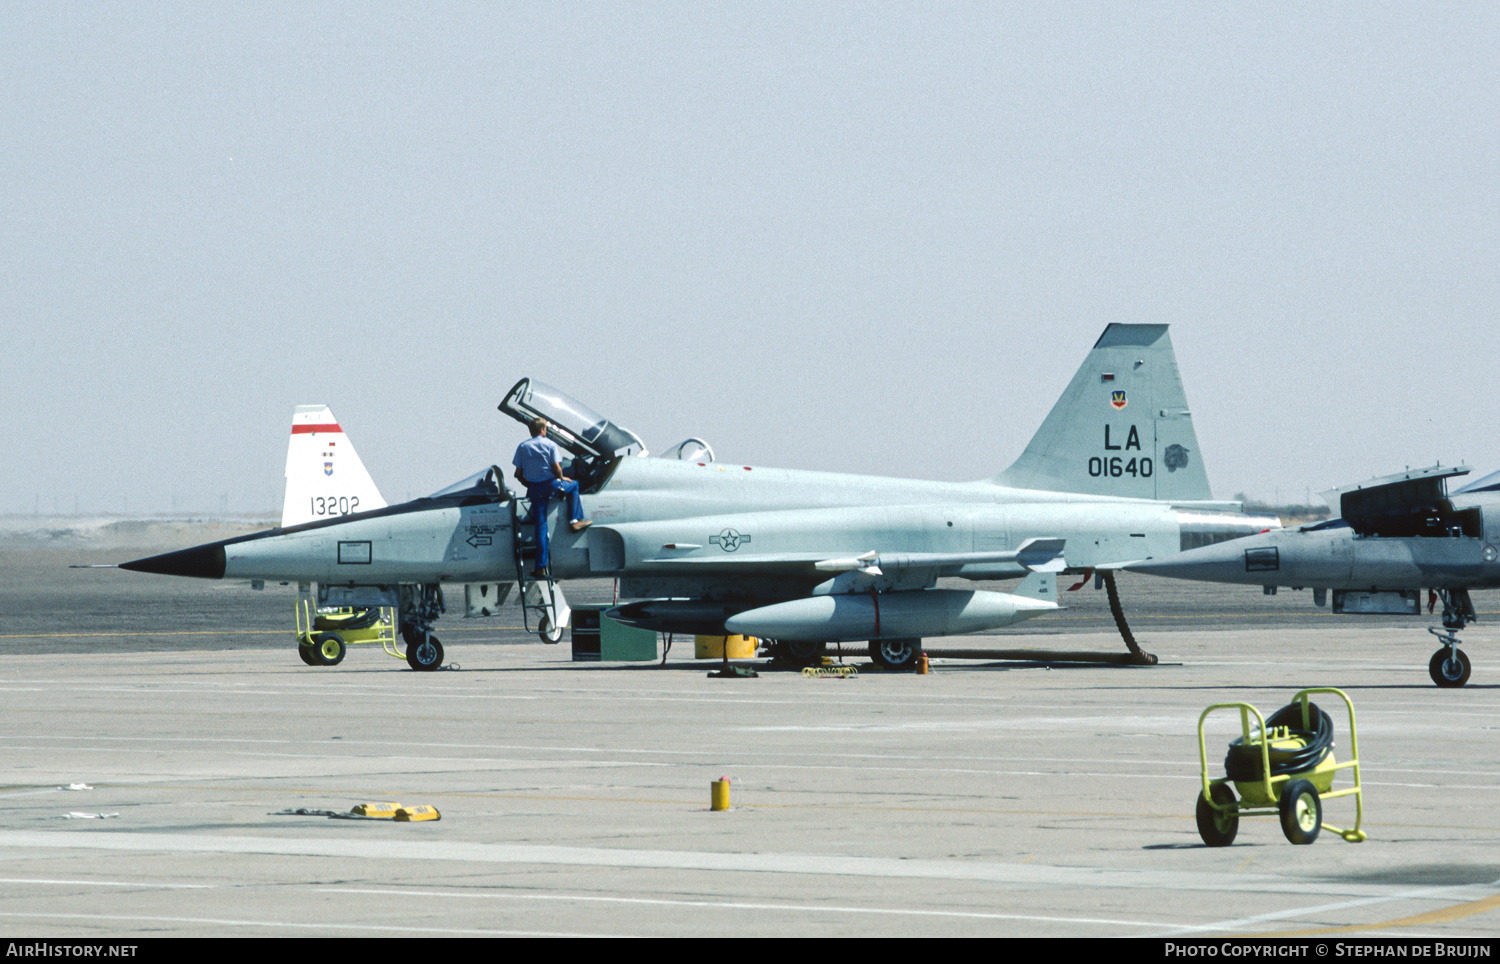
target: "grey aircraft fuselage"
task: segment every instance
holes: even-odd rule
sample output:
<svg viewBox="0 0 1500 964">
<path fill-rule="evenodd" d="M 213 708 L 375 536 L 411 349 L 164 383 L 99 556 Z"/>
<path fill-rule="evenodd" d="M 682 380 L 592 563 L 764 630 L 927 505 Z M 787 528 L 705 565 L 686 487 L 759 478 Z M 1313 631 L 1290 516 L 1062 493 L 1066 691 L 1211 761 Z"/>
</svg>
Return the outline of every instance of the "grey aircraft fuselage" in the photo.
<svg viewBox="0 0 1500 964">
<path fill-rule="evenodd" d="M 1429 671 L 1440 686 L 1460 686 L 1468 677 L 1468 659 L 1459 652 L 1455 633 L 1475 618 L 1469 590 L 1500 587 L 1500 483 L 1494 475 L 1448 495 L 1445 480 L 1468 472 L 1468 468 L 1435 466 L 1384 477 L 1334 492 L 1341 517 L 1315 525 L 1278 529 L 1161 558 L 1143 560 L 1124 567 L 1131 571 L 1172 578 L 1262 586 L 1268 594 L 1280 587 L 1312 589 L 1316 605 L 1324 605 L 1328 590 L 1334 593 L 1334 612 L 1419 615 L 1422 589 L 1442 598 L 1445 633 L 1436 633 L 1446 646 L 1435 654 Z"/>
<path fill-rule="evenodd" d="M 1019 459 L 991 480 L 951 483 L 728 465 L 714 461 L 704 445 L 675 459 L 645 458 L 639 438 L 556 390 L 524 378 L 508 394 L 500 409 L 520 421 L 545 416 L 579 483 L 591 528 L 573 534 L 550 506 L 551 558 L 548 603 L 556 608 L 550 581 L 587 577 L 617 577 L 621 598 L 641 600 L 614 610 L 623 622 L 666 631 L 724 632 L 731 616 L 743 624 L 832 641 L 901 632 L 907 657 L 918 630 L 1001 625 L 1057 607 L 1005 594 L 935 589 L 938 578 L 997 579 L 1047 571 L 1104 568 L 1260 531 L 1278 520 L 1242 514 L 1239 504 L 1212 500 L 1166 325 L 1109 325 Z M 505 490 L 505 471 L 496 466 L 431 497 L 371 511 L 262 532 L 124 564 L 123 568 L 164 574 L 356 587 L 419 585 L 430 600 L 441 583 L 520 582 L 525 590 L 530 506 Z M 1033 548 L 1051 545 L 1052 558 L 1038 561 Z M 415 626 L 425 634 L 427 616 L 414 611 Z"/>
<path fill-rule="evenodd" d="M 1223 538 L 1264 528 L 1269 519 L 1152 501 L 1011 488 L 987 482 L 949 483 L 624 457 L 600 492 L 582 497 L 593 528 L 577 535 L 554 523 L 551 552 L 554 578 L 613 577 L 668 579 L 680 583 L 722 580 L 693 573 L 698 561 L 800 553 L 811 561 L 893 545 L 910 552 L 957 553 L 1007 549 L 1037 532 L 1065 539 L 1069 569 L 1095 568 L 1175 552 L 1203 534 Z M 247 580 L 310 581 L 331 584 L 407 582 L 490 582 L 512 578 L 514 530 L 507 498 L 480 486 L 369 512 L 258 533 L 175 553 L 186 575 Z M 1018 563 L 967 564 L 952 575 L 988 579 L 1017 577 L 1026 571 Z M 743 584 L 722 586 L 723 592 L 740 593 Z"/>
<path fill-rule="evenodd" d="M 1363 536 L 1347 525 L 1288 527 L 1192 551 L 1177 558 L 1138 562 L 1124 567 L 1131 571 L 1162 576 L 1213 582 L 1301 589 L 1380 592 L 1500 588 L 1500 563 L 1485 554 L 1500 545 L 1500 526 L 1489 522 L 1490 515 L 1500 516 L 1500 499 L 1454 498 L 1455 506 L 1486 508 L 1486 533 L 1482 537 L 1459 535 L 1437 538 Z"/>
<path fill-rule="evenodd" d="M 1353 498 L 1341 507 L 1341 518 L 1307 526 L 1282 528 L 1157 559 L 1144 560 L 1125 567 L 1131 571 L 1182 579 L 1300 589 L 1379 592 L 1500 588 L 1500 493 L 1490 490 L 1447 495 L 1435 488 L 1405 500 L 1392 489 L 1406 482 L 1432 486 L 1449 477 L 1466 473 L 1467 468 L 1432 468 L 1380 478 L 1339 492 Z M 1380 514 L 1359 508 L 1359 495 L 1381 492 Z"/>
</svg>

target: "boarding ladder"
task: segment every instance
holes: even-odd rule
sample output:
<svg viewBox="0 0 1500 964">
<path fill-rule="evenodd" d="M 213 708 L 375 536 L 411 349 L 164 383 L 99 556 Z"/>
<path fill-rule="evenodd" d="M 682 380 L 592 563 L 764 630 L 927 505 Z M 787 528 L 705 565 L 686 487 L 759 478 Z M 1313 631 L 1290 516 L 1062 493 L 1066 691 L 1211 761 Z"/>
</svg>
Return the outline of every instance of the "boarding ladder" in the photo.
<svg viewBox="0 0 1500 964">
<path fill-rule="evenodd" d="M 536 632 L 546 643 L 554 644 L 560 641 L 564 629 L 570 624 L 571 612 L 561 589 L 549 575 L 545 580 L 534 579 L 531 574 L 535 567 L 536 553 L 535 523 L 532 517 L 533 507 L 531 501 L 518 493 L 510 499 L 515 570 L 524 627 L 527 632 Z M 545 512 L 548 507 L 542 506 L 535 510 Z"/>
</svg>

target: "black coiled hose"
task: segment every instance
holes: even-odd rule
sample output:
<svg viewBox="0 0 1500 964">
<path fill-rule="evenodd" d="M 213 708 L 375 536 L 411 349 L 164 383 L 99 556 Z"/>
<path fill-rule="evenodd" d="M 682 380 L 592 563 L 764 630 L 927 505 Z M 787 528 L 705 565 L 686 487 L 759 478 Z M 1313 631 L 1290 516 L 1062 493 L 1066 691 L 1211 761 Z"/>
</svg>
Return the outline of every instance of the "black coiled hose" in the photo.
<svg viewBox="0 0 1500 964">
<path fill-rule="evenodd" d="M 1302 737 L 1307 745 L 1299 748 L 1278 749 L 1275 745 L 1269 748 L 1271 776 L 1313 770 L 1331 750 L 1333 745 L 1333 725 L 1330 717 L 1314 703 L 1309 703 L 1309 716 L 1313 731 L 1302 730 L 1302 712 L 1300 702 L 1294 702 L 1278 710 L 1266 720 L 1267 730 L 1284 726 L 1288 728 L 1290 735 Z M 1260 780 L 1263 776 L 1261 750 L 1258 743 L 1248 744 L 1242 738 L 1231 742 L 1225 760 L 1226 773 L 1230 779 L 1239 782 Z"/>
<path fill-rule="evenodd" d="M 318 616 L 315 628 L 324 631 L 353 631 L 370 628 L 381 618 L 380 607 L 368 607 L 350 614 L 329 616 L 325 615 Z"/>
</svg>

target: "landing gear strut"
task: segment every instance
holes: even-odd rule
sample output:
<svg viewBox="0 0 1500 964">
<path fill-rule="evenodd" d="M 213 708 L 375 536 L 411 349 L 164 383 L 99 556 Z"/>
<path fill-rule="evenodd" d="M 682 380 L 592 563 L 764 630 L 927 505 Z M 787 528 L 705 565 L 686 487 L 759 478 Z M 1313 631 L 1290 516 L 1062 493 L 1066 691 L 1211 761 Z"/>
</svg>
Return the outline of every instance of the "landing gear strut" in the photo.
<svg viewBox="0 0 1500 964">
<path fill-rule="evenodd" d="M 412 669 L 422 671 L 437 670 L 442 663 L 444 654 L 440 643 L 431 632 L 433 623 L 446 609 L 439 584 L 401 586 L 401 633 L 406 646 L 406 660 Z"/>
<path fill-rule="evenodd" d="M 1443 603 L 1443 628 L 1429 627 L 1429 632 L 1438 637 L 1442 645 L 1433 655 L 1429 663 L 1429 674 L 1437 686 L 1444 688 L 1462 687 L 1470 678 L 1471 666 L 1469 658 L 1459 649 L 1460 641 L 1456 634 L 1476 618 L 1471 599 L 1466 589 L 1433 590 Z"/>
<path fill-rule="evenodd" d="M 1431 627 L 1427 630 L 1438 638 L 1442 645 L 1433 655 L 1429 663 L 1429 674 L 1437 686 L 1444 688 L 1462 687 L 1468 680 L 1471 672 L 1470 658 L 1458 648 L 1461 643 L 1456 634 L 1476 618 L 1467 589 L 1433 590 L 1443 603 L 1443 628 Z"/>
</svg>

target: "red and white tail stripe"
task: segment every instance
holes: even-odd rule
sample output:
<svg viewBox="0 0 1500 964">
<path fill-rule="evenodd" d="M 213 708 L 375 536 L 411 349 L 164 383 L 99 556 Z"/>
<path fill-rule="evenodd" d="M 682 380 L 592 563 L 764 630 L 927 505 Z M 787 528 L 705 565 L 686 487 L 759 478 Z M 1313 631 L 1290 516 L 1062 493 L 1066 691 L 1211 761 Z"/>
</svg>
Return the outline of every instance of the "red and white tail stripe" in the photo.
<svg viewBox="0 0 1500 964">
<path fill-rule="evenodd" d="M 366 469 L 329 408 L 324 405 L 301 405 L 294 409 L 285 473 L 286 483 L 282 527 L 381 508 L 386 504 Z"/>
</svg>

